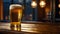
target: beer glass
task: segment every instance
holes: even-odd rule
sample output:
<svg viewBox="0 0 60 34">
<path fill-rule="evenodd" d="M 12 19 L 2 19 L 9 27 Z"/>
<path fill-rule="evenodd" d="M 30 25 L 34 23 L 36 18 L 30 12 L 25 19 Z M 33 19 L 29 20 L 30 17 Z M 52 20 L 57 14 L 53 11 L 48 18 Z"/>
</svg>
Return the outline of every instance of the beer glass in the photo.
<svg viewBox="0 0 60 34">
<path fill-rule="evenodd" d="M 14 28 L 12 29 L 17 28 L 19 27 L 20 28 L 21 27 L 21 23 L 22 15 L 23 10 L 22 5 L 17 4 L 14 4 L 10 5 L 10 19 L 11 27 L 12 27 Z M 14 29 L 16 30 L 18 29 Z"/>
</svg>

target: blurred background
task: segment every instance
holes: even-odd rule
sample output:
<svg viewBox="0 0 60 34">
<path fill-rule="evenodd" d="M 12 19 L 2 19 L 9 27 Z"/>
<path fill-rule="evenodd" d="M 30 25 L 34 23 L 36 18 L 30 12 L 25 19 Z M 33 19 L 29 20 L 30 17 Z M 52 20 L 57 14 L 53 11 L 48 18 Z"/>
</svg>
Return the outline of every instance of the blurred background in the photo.
<svg viewBox="0 0 60 34">
<path fill-rule="evenodd" d="M 40 6 L 41 0 L 2 0 L 0 2 L 0 8 L 1 6 L 0 11 L 0 21 L 2 22 L 6 22 L 7 21 L 8 22 L 10 18 L 8 17 L 10 17 L 9 12 L 9 8 L 11 4 L 19 4 L 23 6 L 24 6 L 23 15 L 22 21 L 51 21 L 49 22 L 54 21 L 59 21 L 60 19 L 60 9 L 59 11 L 60 7 L 59 9 L 60 5 L 60 0 L 42 0 L 45 1 L 46 5 L 45 3 L 45 7 L 42 8 L 42 6 Z M 31 5 L 31 4 L 33 1 L 35 1 L 37 5 L 34 9 Z M 44 2 L 43 1 L 43 3 L 44 3 Z"/>
<path fill-rule="evenodd" d="M 49 32 L 52 33 L 52 32 L 56 34 L 56 32 L 59 34 L 60 33 L 60 0 L 0 0 L 0 30 L 2 30 L 2 29 L 5 30 L 6 29 L 6 32 L 7 30 L 12 30 L 13 33 L 14 30 L 17 31 L 18 29 L 19 31 L 24 31 L 24 32 L 32 32 L 32 33 L 35 33 L 38 32 L 38 33 L 41 33 L 42 32 L 43 34 L 45 33 L 49 33 Z M 20 5 L 23 6 L 24 9 L 23 9 L 23 17 L 22 17 L 22 23 L 21 24 L 19 24 L 20 22 L 18 23 L 18 22 L 14 22 L 14 21 L 19 21 L 16 17 L 16 16 L 18 16 L 18 15 L 16 15 L 17 13 L 14 11 L 15 13 L 12 12 L 11 14 L 12 14 L 13 18 L 16 18 L 16 19 L 14 19 L 12 20 L 13 22 L 11 22 L 12 26 L 10 27 L 10 23 L 9 23 L 11 18 L 10 18 L 10 9 L 9 9 L 12 4 L 18 4 Z M 19 16 L 20 16 L 20 13 Z M 27 21 L 27 22 L 24 22 Z M 4 33 L 4 32 L 1 32 Z M 45 32 L 43 33 L 43 32 Z M 15 6 L 14 6 L 15 7 Z M 19 18 L 19 17 L 18 17 Z M 21 26 L 20 25 L 21 25 Z M 20 26 L 20 27 L 19 27 Z M 20 27 L 21 27 L 21 28 Z M 9 33 L 9 32 L 8 32 Z M 15 32 L 14 33 L 15 33 Z M 19 33 L 19 32 L 18 32 Z M 23 32 L 22 32 L 23 33 Z M 59 33 L 58 32 L 59 32 Z M 25 33 L 24 33 L 25 34 Z M 27 34 L 28 34 L 28 33 Z"/>
</svg>

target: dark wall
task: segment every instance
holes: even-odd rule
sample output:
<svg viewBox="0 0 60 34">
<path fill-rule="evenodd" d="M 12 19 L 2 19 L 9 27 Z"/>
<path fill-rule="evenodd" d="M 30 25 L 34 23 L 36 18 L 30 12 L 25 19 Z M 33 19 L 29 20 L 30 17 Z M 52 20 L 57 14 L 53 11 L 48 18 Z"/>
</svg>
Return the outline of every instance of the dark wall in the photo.
<svg viewBox="0 0 60 34">
<path fill-rule="evenodd" d="M 59 15 L 60 8 L 58 7 L 59 1 L 56 0 L 55 6 L 56 8 L 56 13 L 55 11 L 56 15 L 55 13 L 56 17 L 55 15 L 56 18 L 60 18 L 60 13 Z"/>
<path fill-rule="evenodd" d="M 4 0 L 3 5 L 4 10 L 3 8 L 4 14 L 4 20 L 6 20 L 6 16 L 9 17 L 9 7 L 11 4 L 11 3 L 15 4 L 19 4 L 24 5 L 24 1 L 22 0 L 23 1 L 13 0 L 14 1 L 10 0 L 6 0 L 8 1 Z M 31 4 L 31 0 L 27 1 L 29 0 L 25 0 L 25 7 L 26 7 L 24 11 L 25 16 L 23 20 L 29 20 L 31 19 L 26 19 L 27 17 L 29 18 L 33 18 L 31 17 L 30 17 L 30 13 L 31 15 L 33 11 L 32 10 Z M 37 19 L 37 18 L 36 17 L 36 19 Z M 32 20 L 33 20 L 34 19 L 32 19 Z"/>
</svg>

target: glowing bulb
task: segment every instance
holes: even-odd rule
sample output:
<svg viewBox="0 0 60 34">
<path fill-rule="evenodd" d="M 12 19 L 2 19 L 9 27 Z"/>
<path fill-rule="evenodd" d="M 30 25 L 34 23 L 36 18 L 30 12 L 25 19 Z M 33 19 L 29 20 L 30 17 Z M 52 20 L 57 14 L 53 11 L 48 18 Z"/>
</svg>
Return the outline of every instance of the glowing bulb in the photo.
<svg viewBox="0 0 60 34">
<path fill-rule="evenodd" d="M 46 4 L 45 1 L 42 1 L 38 4 L 40 4 L 41 8 L 45 7 Z"/>
<path fill-rule="evenodd" d="M 58 6 L 60 9 L 60 4 Z"/>
<path fill-rule="evenodd" d="M 37 5 L 35 1 L 34 0 L 31 4 L 32 8 L 35 8 Z"/>
</svg>

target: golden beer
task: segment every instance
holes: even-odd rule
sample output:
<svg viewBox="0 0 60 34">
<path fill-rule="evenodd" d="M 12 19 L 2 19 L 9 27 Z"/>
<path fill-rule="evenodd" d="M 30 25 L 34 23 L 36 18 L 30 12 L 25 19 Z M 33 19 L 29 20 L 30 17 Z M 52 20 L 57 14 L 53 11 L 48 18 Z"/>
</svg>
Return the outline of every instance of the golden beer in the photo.
<svg viewBox="0 0 60 34">
<path fill-rule="evenodd" d="M 11 27 L 18 28 L 19 27 L 20 29 L 21 25 L 20 27 L 21 23 L 22 15 L 22 10 L 23 10 L 22 6 L 17 4 L 14 4 L 10 6 L 10 15 Z"/>
</svg>

